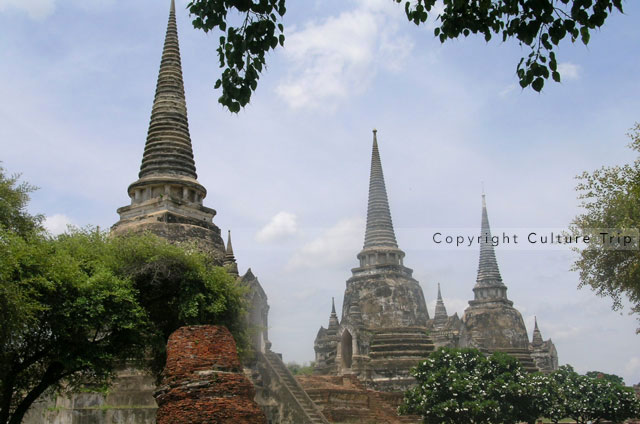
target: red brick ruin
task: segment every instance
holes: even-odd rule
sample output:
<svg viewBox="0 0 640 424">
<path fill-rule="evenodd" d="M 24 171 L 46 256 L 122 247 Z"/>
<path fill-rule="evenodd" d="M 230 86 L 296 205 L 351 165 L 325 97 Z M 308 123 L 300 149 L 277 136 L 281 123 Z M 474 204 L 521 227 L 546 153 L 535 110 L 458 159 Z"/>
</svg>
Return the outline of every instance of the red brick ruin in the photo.
<svg viewBox="0 0 640 424">
<path fill-rule="evenodd" d="M 265 415 L 253 400 L 255 393 L 253 385 L 242 372 L 242 367 L 239 360 L 234 339 L 226 327 L 206 325 L 185 327 L 178 329 L 170 336 L 167 347 L 167 361 L 163 372 L 161 385 L 154 395 L 159 406 L 156 417 L 157 424 L 202 424 L 206 423 L 267 424 Z"/>
</svg>

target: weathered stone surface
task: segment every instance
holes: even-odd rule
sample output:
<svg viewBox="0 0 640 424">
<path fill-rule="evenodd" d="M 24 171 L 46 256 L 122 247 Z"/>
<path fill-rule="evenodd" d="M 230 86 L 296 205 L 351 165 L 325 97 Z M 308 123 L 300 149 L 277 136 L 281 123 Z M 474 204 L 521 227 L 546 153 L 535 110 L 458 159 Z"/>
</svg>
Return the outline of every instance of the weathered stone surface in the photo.
<svg viewBox="0 0 640 424">
<path fill-rule="evenodd" d="M 117 370 L 115 382 L 107 391 L 91 392 L 90 386 L 84 390 L 64 396 L 59 396 L 39 399 L 30 410 L 28 414 L 23 421 L 24 424 L 100 424 L 107 423 L 130 424 L 155 424 L 155 415 L 157 407 L 153 394 L 155 387 L 154 377 L 139 369 L 127 367 Z"/>
<path fill-rule="evenodd" d="M 398 393 L 394 394 L 381 392 L 368 389 L 353 375 L 346 376 L 297 376 L 297 380 L 322 411 L 323 415 L 331 422 L 338 423 L 355 423 L 386 424 L 419 423 L 421 418 L 413 416 L 406 416 L 402 417 L 397 414 L 397 407 L 401 401 L 402 395 Z"/>
<path fill-rule="evenodd" d="M 367 327 L 375 328 L 382 327 L 426 326 L 428 314 L 422 289 L 417 281 L 411 277 L 410 269 L 400 265 L 386 265 L 384 266 L 361 267 L 353 270 L 354 275 L 348 280 L 344 296 L 342 320 L 347 319 L 352 306 L 357 305 Z"/>
<path fill-rule="evenodd" d="M 122 219 L 110 229 L 113 234 L 121 235 L 141 233 L 148 231 L 158 236 L 175 243 L 194 243 L 202 251 L 207 253 L 214 259 L 216 264 L 223 265 L 224 247 L 220 233 L 220 229 L 211 222 L 189 218 L 184 215 L 163 210 L 152 214 L 146 214 L 129 219 Z"/>
<path fill-rule="evenodd" d="M 405 253 L 398 248 L 393 228 L 382 169 L 376 134 L 374 130 L 369 191 L 369 197 L 364 247 L 358 255 L 359 266 L 353 269 L 344 294 L 342 317 L 339 322 L 333 306 L 328 329 L 321 327 L 314 343 L 316 358 L 315 373 L 327 375 L 355 375 L 368 386 L 390 391 L 401 391 L 415 383 L 408 371 L 432 351 L 434 346 L 427 335 L 427 326 L 429 318 L 423 293 L 419 283 L 412 276 L 412 270 L 403 265 Z"/>
<path fill-rule="evenodd" d="M 267 424 L 266 418 L 263 412 L 253 400 L 255 393 L 253 386 L 243 373 L 232 335 L 224 326 L 192 326 L 180 328 L 170 336 L 167 346 L 167 360 L 161 385 L 155 395 L 158 406 L 156 420 L 158 424 L 242 423 L 253 424 Z"/>
<path fill-rule="evenodd" d="M 248 309 L 247 320 L 249 326 L 251 337 L 252 347 L 255 352 L 260 352 L 265 353 L 270 344 L 268 336 L 268 313 L 270 308 L 268 304 L 268 298 L 258 279 L 249 268 L 245 274 L 241 277 L 240 281 L 247 288 L 247 292 L 245 296 L 249 305 Z"/>
<path fill-rule="evenodd" d="M 505 304 L 487 303 L 488 304 L 470 306 L 465 311 L 463 319 L 464 323 L 464 329 L 461 338 L 461 345 L 482 348 L 491 350 L 497 348 L 508 348 L 529 349 L 529 340 L 524 322 L 520 312 L 511 306 Z"/>
</svg>

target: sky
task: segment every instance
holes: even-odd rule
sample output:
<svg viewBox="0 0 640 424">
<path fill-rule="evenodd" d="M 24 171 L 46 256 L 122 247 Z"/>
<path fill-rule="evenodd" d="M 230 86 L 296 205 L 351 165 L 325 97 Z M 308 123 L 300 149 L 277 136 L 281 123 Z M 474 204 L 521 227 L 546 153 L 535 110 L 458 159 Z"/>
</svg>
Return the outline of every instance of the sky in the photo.
<svg viewBox="0 0 640 424">
<path fill-rule="evenodd" d="M 514 42 L 490 42 L 471 37 L 441 44 L 433 35 L 433 22 L 417 27 L 407 21 L 402 7 L 390 0 L 324 0 L 290 1 L 285 19 L 286 44 L 267 57 L 268 67 L 250 104 L 236 116 L 220 107 L 213 85 L 219 73 L 215 49 L 219 34 L 205 34 L 191 27 L 185 0 L 177 0 L 178 24 L 191 134 L 199 181 L 209 190 L 204 205 L 218 210 L 214 221 L 224 233 L 230 228 L 240 272 L 252 267 L 270 299 L 269 334 L 274 350 L 283 354 L 285 361 L 307 362 L 314 359 L 313 342 L 319 327 L 327 325 L 333 296 L 340 315 L 344 289 L 364 240 L 372 130 L 376 127 L 390 205 L 399 246 L 406 252 L 405 265 L 413 269 L 432 315 L 439 282 L 448 312 L 462 314 L 473 294 L 478 260 L 478 246 L 460 247 L 433 242 L 433 235 L 473 235 L 479 232 L 483 186 L 494 234 L 561 232 L 580 211 L 575 175 L 601 167 L 631 162 L 635 157 L 625 133 L 640 119 L 639 3 L 624 2 L 625 14 L 613 13 L 602 30 L 594 32 L 589 45 L 562 43 L 557 53 L 564 82 L 548 82 L 541 94 L 519 88 L 515 72 L 518 59 L 529 52 Z M 127 186 L 137 178 L 148 126 L 170 0 L 0 0 L 0 158 L 3 168 L 40 188 L 32 197 L 30 210 L 47 216 L 46 225 L 54 234 L 64 231 L 67 225 L 110 227 L 119 219 L 115 209 L 128 204 Z M 555 343 L 561 364 L 571 364 L 580 372 L 596 370 L 621 375 L 629 385 L 640 383 L 640 324 L 627 308 L 612 312 L 612 301 L 579 286 L 578 274 L 571 269 L 576 254 L 563 247 L 513 242 L 495 248 L 508 296 L 523 315 L 530 336 L 536 315 L 542 335 Z"/>
</svg>

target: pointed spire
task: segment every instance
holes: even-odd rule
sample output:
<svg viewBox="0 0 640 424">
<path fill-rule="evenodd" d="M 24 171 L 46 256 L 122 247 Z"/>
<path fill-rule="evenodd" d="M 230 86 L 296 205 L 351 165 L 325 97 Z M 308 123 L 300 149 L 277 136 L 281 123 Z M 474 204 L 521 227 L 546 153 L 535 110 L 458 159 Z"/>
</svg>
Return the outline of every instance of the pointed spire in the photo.
<svg viewBox="0 0 640 424">
<path fill-rule="evenodd" d="M 339 322 L 335 309 L 335 302 L 333 296 L 332 298 L 332 310 L 330 316 L 328 331 L 329 331 L 330 335 L 335 335 L 339 326 Z"/>
<path fill-rule="evenodd" d="M 436 329 L 441 328 L 445 326 L 448 319 L 447 311 L 445 306 L 441 294 L 440 285 L 438 282 L 438 290 L 437 301 L 435 309 L 434 318 L 434 326 Z"/>
<path fill-rule="evenodd" d="M 544 343 L 543 340 L 541 333 L 538 327 L 537 321 L 537 317 L 534 317 L 535 323 L 533 334 L 532 343 L 533 346 L 540 346 Z"/>
<path fill-rule="evenodd" d="M 226 256 L 231 258 L 231 259 L 235 261 L 235 259 L 232 245 L 231 238 L 230 230 L 228 230 L 228 239 L 226 249 Z"/>
<path fill-rule="evenodd" d="M 364 248 L 375 247 L 391 247 L 398 248 L 394 232 L 386 189 L 377 141 L 377 130 L 373 129 L 373 142 L 370 177 L 368 206 L 367 219 Z"/>
<path fill-rule="evenodd" d="M 233 251 L 233 246 L 232 248 L 230 229 L 228 232 L 228 239 L 225 253 L 223 261 L 223 266 L 227 269 L 229 273 L 238 276 L 238 269 L 235 257 Z"/>
<path fill-rule="evenodd" d="M 489 222 L 486 204 L 486 197 L 484 193 L 482 195 L 482 212 L 480 242 L 480 250 L 478 270 L 476 282 L 474 289 L 474 296 L 476 301 L 494 301 L 498 300 L 510 303 L 513 303 L 507 299 L 507 287 L 503 284 L 496 258 Z"/>
<path fill-rule="evenodd" d="M 499 270 L 495 254 L 489 222 L 486 204 L 486 199 L 484 193 L 482 196 L 482 209 L 480 250 L 480 254 L 477 280 L 478 284 L 488 283 L 493 284 L 497 283 L 502 284 L 502 279 Z"/>
<path fill-rule="evenodd" d="M 161 63 L 145 148 L 139 175 L 139 178 L 158 175 L 179 175 L 197 179 L 196 171 L 189 130 L 179 47 L 174 0 L 172 0 Z"/>
</svg>

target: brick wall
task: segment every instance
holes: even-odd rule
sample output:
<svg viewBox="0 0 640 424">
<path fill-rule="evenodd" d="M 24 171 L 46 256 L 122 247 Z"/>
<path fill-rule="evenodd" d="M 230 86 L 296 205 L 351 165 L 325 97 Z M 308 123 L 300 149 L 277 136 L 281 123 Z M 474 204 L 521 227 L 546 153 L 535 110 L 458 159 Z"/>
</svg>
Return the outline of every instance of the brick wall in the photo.
<svg viewBox="0 0 640 424">
<path fill-rule="evenodd" d="M 252 424 L 266 424 L 266 419 L 264 414 L 253 400 L 255 393 L 253 385 L 244 375 L 238 357 L 235 342 L 231 334 L 224 326 L 186 326 L 179 329 L 170 336 L 167 347 L 167 360 L 160 386 L 154 395 L 159 406 L 156 417 L 157 424 L 241 423 Z"/>
</svg>

